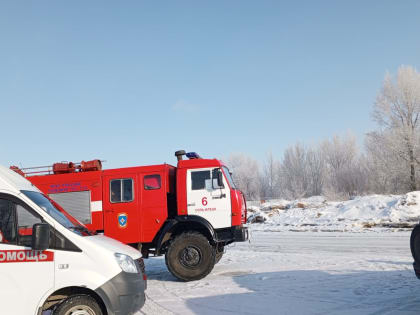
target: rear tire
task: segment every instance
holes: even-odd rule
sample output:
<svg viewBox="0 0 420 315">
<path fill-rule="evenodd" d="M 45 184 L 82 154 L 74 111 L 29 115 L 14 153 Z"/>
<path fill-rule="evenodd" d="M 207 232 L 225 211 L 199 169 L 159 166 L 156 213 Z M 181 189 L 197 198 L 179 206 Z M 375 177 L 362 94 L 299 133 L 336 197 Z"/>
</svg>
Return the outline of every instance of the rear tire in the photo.
<svg viewBox="0 0 420 315">
<path fill-rule="evenodd" d="M 54 310 L 53 315 L 70 315 L 74 314 L 87 315 L 103 315 L 102 311 L 99 305 L 95 299 L 87 295 L 74 295 L 76 296 L 71 296 L 65 300 Z"/>
<path fill-rule="evenodd" d="M 207 238 L 198 232 L 187 232 L 179 235 L 171 242 L 165 256 L 165 260 L 168 270 L 177 278 L 183 281 L 190 281 L 202 279 L 211 272 L 215 264 L 215 257 L 216 255 L 214 247 L 210 244 Z"/>
</svg>

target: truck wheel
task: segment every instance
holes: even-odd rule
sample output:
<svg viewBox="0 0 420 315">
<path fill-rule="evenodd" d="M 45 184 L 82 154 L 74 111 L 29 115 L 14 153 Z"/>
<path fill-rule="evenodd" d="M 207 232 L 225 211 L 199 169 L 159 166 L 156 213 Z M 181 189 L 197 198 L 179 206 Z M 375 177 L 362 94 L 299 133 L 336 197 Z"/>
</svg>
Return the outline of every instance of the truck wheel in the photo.
<svg viewBox="0 0 420 315">
<path fill-rule="evenodd" d="M 165 260 L 168 270 L 177 278 L 183 281 L 189 281 L 202 279 L 211 272 L 215 264 L 215 249 L 210 244 L 206 237 L 199 233 L 195 232 L 190 232 L 186 233 L 183 233 L 176 237 L 170 244 L 165 256 Z"/>
<path fill-rule="evenodd" d="M 217 245 L 215 248 L 216 252 L 215 259 L 215 264 L 217 264 L 221 259 L 224 253 L 224 246 L 222 245 Z"/>
<path fill-rule="evenodd" d="M 410 239 L 410 247 L 412 255 L 416 263 L 420 263 L 420 225 L 416 225 L 412 231 Z"/>
<path fill-rule="evenodd" d="M 55 315 L 103 315 L 102 311 L 95 299 L 87 295 L 78 295 L 74 296 L 71 296 L 65 300 L 57 307 L 53 313 Z"/>
</svg>

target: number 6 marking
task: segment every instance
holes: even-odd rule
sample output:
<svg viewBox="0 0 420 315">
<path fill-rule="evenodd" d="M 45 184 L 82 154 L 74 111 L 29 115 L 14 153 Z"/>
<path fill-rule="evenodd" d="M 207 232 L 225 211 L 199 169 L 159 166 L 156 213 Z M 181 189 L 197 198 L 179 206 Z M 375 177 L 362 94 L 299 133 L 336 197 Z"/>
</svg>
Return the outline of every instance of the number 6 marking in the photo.
<svg viewBox="0 0 420 315">
<path fill-rule="evenodd" d="M 203 197 L 202 200 L 202 205 L 205 206 L 208 204 L 207 197 Z"/>
</svg>

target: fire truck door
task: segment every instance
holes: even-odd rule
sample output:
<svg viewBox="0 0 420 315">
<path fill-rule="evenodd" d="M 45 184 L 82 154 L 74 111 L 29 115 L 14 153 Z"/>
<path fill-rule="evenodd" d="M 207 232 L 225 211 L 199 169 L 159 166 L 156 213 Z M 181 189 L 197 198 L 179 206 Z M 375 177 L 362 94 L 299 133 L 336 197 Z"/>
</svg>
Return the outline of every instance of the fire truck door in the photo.
<svg viewBox="0 0 420 315">
<path fill-rule="evenodd" d="M 32 251 L 30 247 L 32 235 L 32 228 L 33 224 L 42 222 L 41 218 L 33 212 L 16 203 L 12 200 L 0 195 L 0 295 L 0 314 L 15 314 L 20 315 L 36 313 L 38 304 L 43 296 L 54 288 L 54 253 L 51 251 L 44 252 Z"/>
<path fill-rule="evenodd" d="M 104 209 L 104 234 L 125 243 L 135 243 L 139 242 L 139 215 L 137 209 L 140 195 L 136 193 L 138 191 L 137 186 L 137 178 L 136 174 L 123 174 L 125 175 L 104 176 L 103 211 Z"/>
<path fill-rule="evenodd" d="M 231 200 L 229 187 L 224 178 L 223 179 L 223 185 L 219 187 L 215 185 L 217 181 L 215 174 L 217 173 L 218 168 L 208 168 L 206 169 L 192 169 L 187 171 L 187 200 L 188 214 L 201 216 L 211 223 L 214 228 L 223 228 L 231 226 Z"/>
</svg>

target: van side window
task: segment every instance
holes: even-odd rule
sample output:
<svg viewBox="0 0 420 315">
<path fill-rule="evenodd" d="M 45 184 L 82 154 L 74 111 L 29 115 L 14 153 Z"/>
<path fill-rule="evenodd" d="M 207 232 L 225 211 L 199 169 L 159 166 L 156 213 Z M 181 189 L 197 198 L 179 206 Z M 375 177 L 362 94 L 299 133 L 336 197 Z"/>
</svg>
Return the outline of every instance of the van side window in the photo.
<svg viewBox="0 0 420 315">
<path fill-rule="evenodd" d="M 211 178 L 210 175 L 210 171 L 193 171 L 195 172 L 191 172 L 191 178 L 192 186 L 192 190 L 198 190 L 205 189 L 205 182 L 206 180 Z"/>
<path fill-rule="evenodd" d="M 15 209 L 13 202 L 4 199 L 0 199 L 0 243 L 5 243 L 16 244 L 16 217 L 14 209 Z"/>
<path fill-rule="evenodd" d="M 133 180 L 131 179 L 117 179 L 115 180 L 111 180 L 110 185 L 110 199 L 112 203 L 130 202 L 134 199 L 133 196 Z"/>
<path fill-rule="evenodd" d="M 25 246 L 31 246 L 33 225 L 37 223 L 41 223 L 42 219 L 37 215 L 31 212 L 19 204 L 17 204 L 10 200 L 4 199 L 0 199 L 0 243 L 4 243 L 15 244 Z"/>
<path fill-rule="evenodd" d="M 32 238 L 32 229 L 34 224 L 42 222 L 41 218 L 33 214 L 23 207 L 17 203 L 16 210 L 18 226 L 18 245 L 27 246 L 31 246 Z"/>
<path fill-rule="evenodd" d="M 147 190 L 151 190 L 160 189 L 161 187 L 161 176 L 159 175 L 147 175 L 145 176 L 144 177 L 144 189 Z"/>
</svg>

